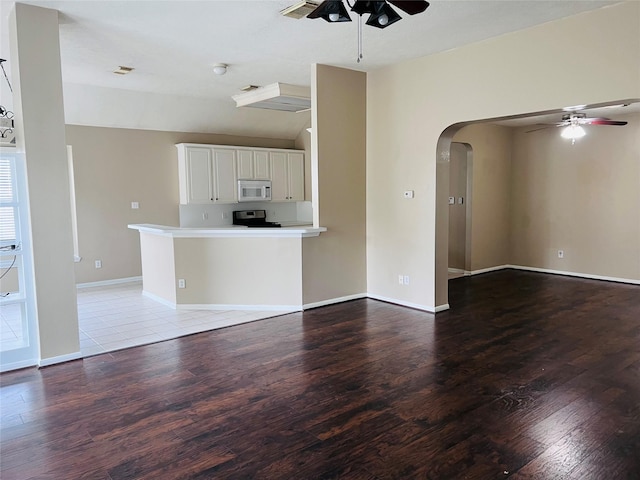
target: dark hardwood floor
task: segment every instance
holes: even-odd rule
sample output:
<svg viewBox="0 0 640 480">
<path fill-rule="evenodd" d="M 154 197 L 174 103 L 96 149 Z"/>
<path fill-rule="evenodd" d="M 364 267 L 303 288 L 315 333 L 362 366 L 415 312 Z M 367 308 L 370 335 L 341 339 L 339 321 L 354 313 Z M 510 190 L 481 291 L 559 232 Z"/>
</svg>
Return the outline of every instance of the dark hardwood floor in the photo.
<svg viewBox="0 0 640 480">
<path fill-rule="evenodd" d="M 95 357 L 39 370 L 29 369 L 0 375 L 0 398 L 2 413 L 0 476 L 3 480 L 18 479 L 333 479 L 607 479 L 640 479 L 640 287 L 533 273 L 504 271 L 450 281 L 450 311 L 435 315 L 371 300 L 354 301 Z"/>
</svg>

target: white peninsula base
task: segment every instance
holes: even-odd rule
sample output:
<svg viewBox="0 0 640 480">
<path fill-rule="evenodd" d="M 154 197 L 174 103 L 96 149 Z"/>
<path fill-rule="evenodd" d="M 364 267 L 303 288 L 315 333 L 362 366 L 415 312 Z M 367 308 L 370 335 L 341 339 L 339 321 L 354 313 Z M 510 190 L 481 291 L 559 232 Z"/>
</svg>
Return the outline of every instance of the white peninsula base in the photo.
<svg viewBox="0 0 640 480">
<path fill-rule="evenodd" d="M 327 228 L 297 227 L 251 229 L 243 227 L 234 227 L 211 229 L 196 229 L 144 224 L 128 226 L 140 232 L 143 285 L 143 293 L 147 296 L 174 308 L 225 310 L 301 310 L 303 304 L 302 281 L 302 238 L 317 236 Z"/>
</svg>

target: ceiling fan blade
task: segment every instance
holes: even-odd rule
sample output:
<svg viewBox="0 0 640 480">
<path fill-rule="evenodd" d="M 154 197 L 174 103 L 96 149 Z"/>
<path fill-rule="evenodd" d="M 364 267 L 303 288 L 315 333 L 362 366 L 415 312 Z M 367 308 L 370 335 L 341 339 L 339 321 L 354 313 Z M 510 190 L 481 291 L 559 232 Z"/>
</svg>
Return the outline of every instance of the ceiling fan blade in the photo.
<svg viewBox="0 0 640 480">
<path fill-rule="evenodd" d="M 413 15 L 424 12 L 429 6 L 429 2 L 422 0 L 388 0 L 388 2 L 395 6 L 399 8 L 408 14 Z"/>
<path fill-rule="evenodd" d="M 324 0 L 317 8 L 307 15 L 307 18 L 311 19 L 322 18 L 326 21 L 331 23 L 340 22 L 350 22 L 351 20 L 346 9 L 341 1 L 333 0 Z M 333 19 L 330 17 L 332 16 L 336 17 Z"/>
<path fill-rule="evenodd" d="M 529 133 L 545 129 L 558 126 L 560 125 L 554 124 L 536 124 L 540 127 L 525 131 L 524 133 Z"/>
<path fill-rule="evenodd" d="M 619 121 L 611 120 L 607 118 L 584 118 L 580 123 L 591 125 L 602 125 L 623 126 L 629 122 L 623 121 Z"/>
</svg>

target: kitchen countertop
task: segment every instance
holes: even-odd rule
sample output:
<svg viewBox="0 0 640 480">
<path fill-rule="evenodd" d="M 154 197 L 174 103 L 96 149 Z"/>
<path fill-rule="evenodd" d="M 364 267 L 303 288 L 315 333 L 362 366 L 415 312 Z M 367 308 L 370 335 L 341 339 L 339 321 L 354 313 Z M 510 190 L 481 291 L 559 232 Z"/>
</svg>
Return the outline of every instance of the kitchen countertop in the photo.
<svg viewBox="0 0 640 480">
<path fill-rule="evenodd" d="M 191 238 L 252 237 L 293 237 L 302 238 L 319 236 L 323 232 L 327 231 L 326 227 L 314 227 L 311 225 L 290 225 L 297 222 L 281 222 L 283 226 L 272 228 L 251 228 L 243 226 L 231 225 L 227 226 L 206 228 L 198 227 L 193 228 L 169 226 L 152 224 L 129 224 L 128 228 L 136 230 L 142 233 L 146 233 L 177 238 Z"/>
</svg>

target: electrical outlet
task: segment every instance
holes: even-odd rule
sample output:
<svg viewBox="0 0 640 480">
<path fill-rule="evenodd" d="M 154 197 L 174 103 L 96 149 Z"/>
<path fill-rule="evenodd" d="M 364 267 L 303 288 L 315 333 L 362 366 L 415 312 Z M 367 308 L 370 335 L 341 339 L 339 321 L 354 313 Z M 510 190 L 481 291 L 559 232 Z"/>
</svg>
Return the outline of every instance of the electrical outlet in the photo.
<svg viewBox="0 0 640 480">
<path fill-rule="evenodd" d="M 414 190 L 406 190 L 408 191 L 404 191 L 404 198 L 409 199 L 415 198 L 414 197 Z"/>
<path fill-rule="evenodd" d="M 135 202 L 131 202 L 131 208 L 134 209 L 139 209 L 139 202 L 137 202 L 133 201 Z"/>
<path fill-rule="evenodd" d="M 207 212 L 203 212 L 202 214 L 202 218 L 203 220 L 207 220 L 208 218 L 208 214 Z"/>
<path fill-rule="evenodd" d="M 178 288 L 182 289 L 186 288 L 186 284 L 185 279 L 178 279 Z"/>
<path fill-rule="evenodd" d="M 222 212 L 222 219 L 227 219 L 228 217 L 228 212 Z"/>
<path fill-rule="evenodd" d="M 102 264 L 101 260 L 96 260 L 95 263 L 95 268 L 97 269 L 102 268 Z"/>
<path fill-rule="evenodd" d="M 562 250 L 558 250 L 558 258 L 564 258 L 564 251 Z"/>
<path fill-rule="evenodd" d="M 398 277 L 398 282 L 400 285 L 404 285 L 404 276 L 401 274 L 399 274 Z"/>
<path fill-rule="evenodd" d="M 407 275 L 405 275 L 404 278 L 404 285 L 409 285 L 410 283 L 410 277 Z"/>
</svg>

